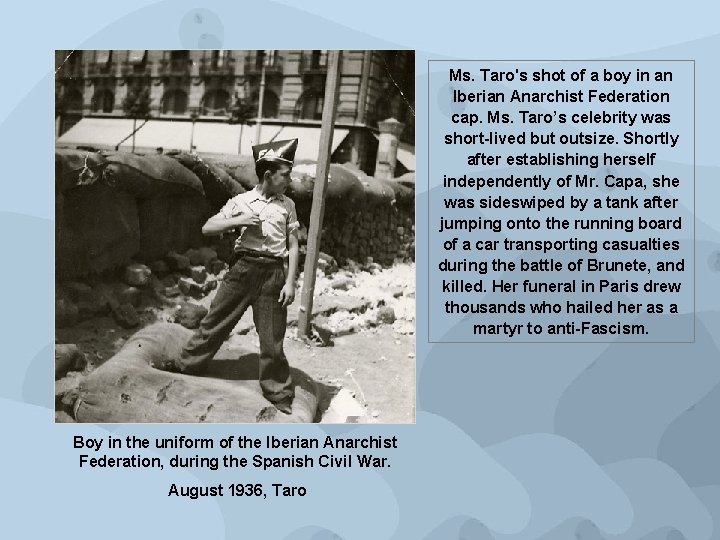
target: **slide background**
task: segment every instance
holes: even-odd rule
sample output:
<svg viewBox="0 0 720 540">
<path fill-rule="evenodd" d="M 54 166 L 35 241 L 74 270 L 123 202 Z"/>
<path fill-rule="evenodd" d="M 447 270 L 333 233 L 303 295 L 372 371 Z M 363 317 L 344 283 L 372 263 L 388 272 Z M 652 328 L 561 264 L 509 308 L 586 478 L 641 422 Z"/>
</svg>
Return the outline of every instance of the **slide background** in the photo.
<svg viewBox="0 0 720 540">
<path fill-rule="evenodd" d="M 257 1 L 250 3 L 127 0 L 123 2 L 13 3 L 5 7 L 2 43 L 5 77 L 0 105 L 0 143 L 4 156 L 4 193 L 0 214 L 4 253 L 0 274 L 3 292 L 2 324 L 3 372 L 0 381 L 2 512 L 0 535 L 12 538 L 159 538 L 382 539 L 688 538 L 702 540 L 720 537 L 720 293 L 720 228 L 718 166 L 720 20 L 715 2 L 574 2 L 434 3 Z M 427 194 L 426 159 L 418 159 L 417 425 L 411 426 L 133 426 L 53 425 L 53 393 L 53 48 L 132 48 L 417 48 L 417 156 L 427 155 L 427 99 L 428 58 L 696 59 L 696 341 L 691 344 L 472 345 L 427 343 Z M 263 435 L 296 436 L 398 434 L 401 449 L 390 453 L 392 468 L 377 472 L 357 469 L 289 470 L 264 474 L 248 471 L 109 471 L 78 469 L 71 436 L 105 437 L 109 434 L 120 437 Z M 311 494 L 303 499 L 242 499 L 180 500 L 164 496 L 169 484 L 249 482 L 305 484 Z"/>
</svg>

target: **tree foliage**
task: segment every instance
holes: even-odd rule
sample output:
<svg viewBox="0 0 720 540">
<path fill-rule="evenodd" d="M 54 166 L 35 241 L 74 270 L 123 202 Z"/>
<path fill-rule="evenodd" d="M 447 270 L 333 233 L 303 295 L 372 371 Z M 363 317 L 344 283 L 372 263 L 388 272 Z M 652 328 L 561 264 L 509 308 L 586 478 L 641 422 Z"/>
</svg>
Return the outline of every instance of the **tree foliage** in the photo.
<svg viewBox="0 0 720 540">
<path fill-rule="evenodd" d="M 122 103 L 122 108 L 124 112 L 128 117 L 136 119 L 146 119 L 150 117 L 150 104 L 151 106 L 150 91 L 148 88 L 128 88 L 128 92 Z"/>
<path fill-rule="evenodd" d="M 228 123 L 233 124 L 247 124 L 250 119 L 253 118 L 253 108 L 251 104 L 237 95 L 236 94 L 229 108 Z"/>
</svg>

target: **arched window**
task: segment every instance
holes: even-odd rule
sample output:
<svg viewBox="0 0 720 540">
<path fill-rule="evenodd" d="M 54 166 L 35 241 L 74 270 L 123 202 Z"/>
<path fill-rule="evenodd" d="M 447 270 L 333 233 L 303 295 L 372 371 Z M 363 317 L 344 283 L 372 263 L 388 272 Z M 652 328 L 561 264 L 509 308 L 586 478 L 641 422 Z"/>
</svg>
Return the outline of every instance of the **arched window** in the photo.
<svg viewBox="0 0 720 540">
<path fill-rule="evenodd" d="M 93 112 L 100 112 L 109 113 L 113 112 L 115 99 L 112 91 L 108 89 L 102 89 L 97 91 L 93 97 L 92 106 Z"/>
<path fill-rule="evenodd" d="M 230 97 L 229 93 L 222 89 L 215 89 L 211 90 L 208 90 L 203 97 L 202 104 L 202 115 L 213 115 L 215 116 L 228 114 L 227 109 L 229 105 Z"/>
<path fill-rule="evenodd" d="M 295 115 L 297 119 L 306 119 L 319 120 L 322 118 L 322 114 L 324 98 L 324 92 L 316 89 L 308 89 L 301 95 L 296 104 Z"/>
<path fill-rule="evenodd" d="M 162 114 L 184 114 L 187 110 L 188 97 L 185 91 L 178 89 L 166 91 L 163 97 L 162 104 Z"/>
<path fill-rule="evenodd" d="M 63 100 L 64 110 L 68 112 L 82 112 L 83 106 L 83 97 L 82 93 L 78 90 L 73 88 L 74 89 L 69 89 L 64 93 Z"/>
<path fill-rule="evenodd" d="M 262 115 L 263 118 L 277 118 L 279 110 L 279 99 L 273 91 L 265 89 L 263 102 Z M 253 108 L 253 114 L 257 114 L 259 102 L 259 91 L 253 94 L 253 98 L 251 103 Z"/>
</svg>

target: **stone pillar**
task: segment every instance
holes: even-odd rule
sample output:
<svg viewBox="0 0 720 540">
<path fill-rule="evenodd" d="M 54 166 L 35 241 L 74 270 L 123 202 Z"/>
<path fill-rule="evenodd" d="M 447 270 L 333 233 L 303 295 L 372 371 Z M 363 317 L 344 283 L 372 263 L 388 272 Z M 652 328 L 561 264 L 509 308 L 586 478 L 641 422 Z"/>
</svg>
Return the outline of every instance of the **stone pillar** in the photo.
<svg viewBox="0 0 720 540">
<path fill-rule="evenodd" d="M 380 133 L 376 163 L 374 177 L 389 180 L 394 178 L 394 174 L 397 158 L 397 153 L 399 137 L 405 125 L 393 118 L 378 122 Z"/>
</svg>

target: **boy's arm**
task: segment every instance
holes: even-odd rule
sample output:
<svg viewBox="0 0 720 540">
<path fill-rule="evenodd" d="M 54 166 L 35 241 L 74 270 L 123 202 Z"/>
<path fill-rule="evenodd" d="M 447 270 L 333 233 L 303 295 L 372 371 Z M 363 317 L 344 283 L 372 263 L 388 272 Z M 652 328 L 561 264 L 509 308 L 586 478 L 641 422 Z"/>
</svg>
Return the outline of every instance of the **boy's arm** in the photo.
<svg viewBox="0 0 720 540">
<path fill-rule="evenodd" d="M 202 227 L 202 233 L 207 236 L 214 235 L 219 235 L 233 230 L 239 227 L 252 226 L 260 226 L 259 216 L 243 201 L 236 198 L 231 198 L 226 203 L 218 213 L 210 218 Z"/>
<path fill-rule="evenodd" d="M 260 226 L 260 221 L 257 214 L 248 214 L 244 213 L 233 217 L 228 218 L 221 212 L 210 218 L 202 227 L 202 233 L 207 236 L 223 234 L 239 227 L 248 226 Z"/>
<path fill-rule="evenodd" d="M 282 290 L 278 301 L 283 304 L 283 307 L 286 307 L 294 301 L 295 296 L 296 276 L 299 259 L 299 245 L 296 231 L 292 232 L 288 237 L 288 251 L 289 255 L 288 259 L 288 270 L 286 278 L 286 282 Z"/>
</svg>

